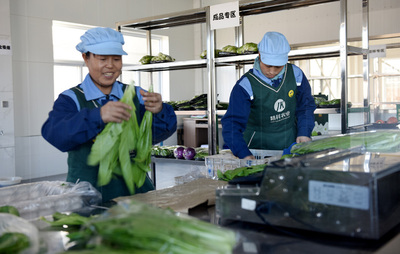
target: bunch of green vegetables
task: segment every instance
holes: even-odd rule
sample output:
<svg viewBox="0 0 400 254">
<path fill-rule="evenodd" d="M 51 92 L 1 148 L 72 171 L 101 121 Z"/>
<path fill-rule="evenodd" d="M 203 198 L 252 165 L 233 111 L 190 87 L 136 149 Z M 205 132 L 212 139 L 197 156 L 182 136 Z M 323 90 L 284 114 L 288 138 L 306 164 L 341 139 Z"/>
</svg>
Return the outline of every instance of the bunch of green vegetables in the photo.
<svg viewBox="0 0 400 254">
<path fill-rule="evenodd" d="M 263 171 L 266 165 L 267 164 L 258 164 L 260 165 L 256 165 L 247 167 L 241 167 L 231 170 L 226 170 L 223 174 L 221 170 L 217 170 L 218 179 L 220 180 L 229 181 L 237 177 L 249 176 L 250 175 Z"/>
<path fill-rule="evenodd" d="M 30 242 L 28 236 L 22 233 L 16 232 L 6 232 L 0 236 L 0 253 L 7 254 L 12 254 L 19 253 L 24 250 L 28 248 L 30 246 Z"/>
<path fill-rule="evenodd" d="M 88 164 L 94 166 L 99 164 L 98 182 L 98 186 L 102 186 L 106 185 L 111 181 L 113 174 L 122 175 L 131 194 L 135 194 L 135 185 L 138 189 L 143 185 L 146 178 L 146 174 L 151 170 L 150 167 L 152 139 L 152 113 L 148 111 L 145 112 L 140 127 L 137 121 L 136 114 L 136 109 L 133 100 L 135 93 L 135 85 L 129 85 L 120 101 L 132 106 L 130 119 L 121 123 L 108 123 L 102 132 L 96 138 L 95 142 L 91 148 L 91 152 L 88 158 Z M 152 86 L 149 90 L 152 91 Z"/>
<path fill-rule="evenodd" d="M 252 53 L 258 52 L 258 45 L 256 43 L 248 42 L 250 43 L 246 43 L 237 49 L 237 53 L 239 54 L 243 54 Z"/>
<path fill-rule="evenodd" d="M 156 157 L 169 158 L 174 158 L 174 149 L 179 146 L 178 145 L 174 146 L 162 146 L 156 145 L 152 147 L 151 155 Z"/>
<path fill-rule="evenodd" d="M 9 254 L 22 253 L 20 252 L 30 253 L 27 251 L 32 245 L 30 237 L 26 234 L 29 232 L 29 228 L 33 225 L 27 225 L 28 227 L 24 227 L 27 226 L 22 223 L 26 222 L 28 224 L 30 223 L 19 217 L 19 211 L 13 206 L 6 205 L 0 207 L 0 214 L 9 214 L 0 216 L 0 253 Z"/>
<path fill-rule="evenodd" d="M 200 54 L 200 58 L 203 59 L 207 59 L 207 50 L 205 50 Z M 214 52 L 214 57 L 218 57 L 219 56 L 219 52 L 221 52 L 221 50 L 219 49 L 215 49 Z"/>
<path fill-rule="evenodd" d="M 147 204 L 131 200 L 121 203 L 112 207 L 103 214 L 91 217 L 87 221 L 82 223 L 79 231 L 68 233 L 71 243 L 75 243 L 75 249 L 85 249 L 85 253 L 98 253 L 98 251 L 106 249 L 111 253 L 143 253 L 196 254 L 202 254 L 206 253 L 213 254 L 231 253 L 236 241 L 236 236 L 234 232 L 200 220 L 192 217 L 179 215 L 170 210 L 161 209 Z M 76 215 L 73 215 L 72 222 L 76 222 Z M 68 224 L 65 217 L 63 223 Z"/>
<path fill-rule="evenodd" d="M 237 52 L 238 47 L 231 45 L 228 45 L 224 46 L 221 50 L 221 52 L 225 52 L 232 53 L 236 54 Z"/>
<path fill-rule="evenodd" d="M 357 147 L 364 147 L 367 151 L 372 152 L 395 152 L 400 150 L 400 130 L 392 131 L 387 130 L 383 131 L 372 131 L 349 134 L 334 136 L 309 142 L 296 144 L 292 147 L 291 152 L 293 154 L 305 154 L 325 150 L 330 148 L 343 149 L 347 149 Z"/>
<path fill-rule="evenodd" d="M 195 148 L 196 153 L 194 157 L 195 160 L 205 160 L 205 157 L 209 156 L 208 148 L 200 147 L 196 147 L 198 148 Z"/>
<path fill-rule="evenodd" d="M 175 60 L 174 58 L 169 55 L 165 54 L 161 52 L 156 56 L 148 55 L 143 56 L 139 61 L 142 64 L 158 63 L 163 62 L 174 62 Z"/>
<path fill-rule="evenodd" d="M 161 52 L 158 55 L 151 58 L 151 62 L 172 62 L 176 60 L 172 57 Z"/>
<path fill-rule="evenodd" d="M 151 60 L 154 56 L 150 55 L 146 55 L 142 57 L 139 61 L 141 64 L 150 64 Z"/>
<path fill-rule="evenodd" d="M 1 206 L 0 209 L 0 213 L 7 213 L 12 214 L 18 216 L 20 216 L 19 212 L 16 207 L 8 205 L 4 205 L 6 206 Z"/>
</svg>

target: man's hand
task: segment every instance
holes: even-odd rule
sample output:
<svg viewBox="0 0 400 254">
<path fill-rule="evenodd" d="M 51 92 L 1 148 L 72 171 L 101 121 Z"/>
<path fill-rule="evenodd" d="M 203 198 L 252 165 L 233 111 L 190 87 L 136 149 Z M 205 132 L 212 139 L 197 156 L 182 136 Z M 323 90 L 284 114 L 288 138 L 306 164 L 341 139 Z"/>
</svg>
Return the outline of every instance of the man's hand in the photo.
<svg viewBox="0 0 400 254">
<path fill-rule="evenodd" d="M 162 109 L 162 98 L 160 94 L 159 93 L 155 93 L 147 92 L 143 90 L 140 90 L 140 92 L 143 97 L 144 103 L 146 110 L 147 110 L 155 114 L 160 112 Z"/>
<path fill-rule="evenodd" d="M 296 138 L 296 142 L 299 143 L 311 141 L 311 138 L 310 138 L 306 136 L 299 136 Z"/>
<path fill-rule="evenodd" d="M 129 106 L 129 105 L 119 101 L 110 101 L 100 108 L 100 111 L 101 117 L 104 123 L 113 122 L 120 123 L 125 120 L 129 120 L 129 119 L 131 115 L 129 111 L 133 109 Z"/>
</svg>

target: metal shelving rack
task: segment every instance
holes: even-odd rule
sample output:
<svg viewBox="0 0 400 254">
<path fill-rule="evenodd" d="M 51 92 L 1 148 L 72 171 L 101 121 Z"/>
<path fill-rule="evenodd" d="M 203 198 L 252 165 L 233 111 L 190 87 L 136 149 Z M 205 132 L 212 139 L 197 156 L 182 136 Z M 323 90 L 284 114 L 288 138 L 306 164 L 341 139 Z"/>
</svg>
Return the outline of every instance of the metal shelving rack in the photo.
<svg viewBox="0 0 400 254">
<path fill-rule="evenodd" d="M 146 31 L 148 45 L 147 50 L 151 56 L 151 31 L 160 29 L 186 25 L 205 23 L 207 32 L 207 59 L 184 61 L 179 61 L 168 63 L 159 63 L 155 64 L 131 66 L 123 69 L 133 71 L 152 72 L 177 70 L 199 68 L 207 68 L 208 98 L 208 107 L 207 111 L 209 134 L 208 140 L 209 148 L 209 154 L 217 154 L 217 131 L 216 116 L 221 113 L 216 111 L 216 87 L 215 68 L 221 66 L 251 64 L 258 54 L 216 58 L 211 52 L 214 52 L 215 46 L 215 32 L 211 30 L 209 21 L 210 7 L 209 7 L 200 8 L 151 17 L 128 21 L 116 22 L 117 30 L 129 29 Z M 369 63 L 368 50 L 369 46 L 368 19 L 368 0 L 362 0 L 363 17 L 362 38 L 362 48 L 353 47 L 348 45 L 347 32 L 347 0 L 281 0 L 265 1 L 243 0 L 239 2 L 239 10 L 242 21 L 245 16 L 256 15 L 272 12 L 321 4 L 340 1 L 340 23 L 339 46 L 334 46 L 296 50 L 292 50 L 289 55 L 289 61 L 296 60 L 340 56 L 341 62 L 341 80 L 342 84 L 341 103 L 340 109 L 318 109 L 316 113 L 327 114 L 340 112 L 342 124 L 341 129 L 342 133 L 349 132 L 348 121 L 347 95 L 348 83 L 348 77 L 347 57 L 350 55 L 363 55 L 363 70 L 364 89 L 369 90 Z M 243 25 L 236 29 L 236 44 L 241 45 L 243 41 Z M 365 107 L 369 107 L 369 97 L 365 102 Z M 369 114 L 366 119 L 368 124 L 369 118 Z M 191 114 L 187 112 L 183 114 Z"/>
</svg>

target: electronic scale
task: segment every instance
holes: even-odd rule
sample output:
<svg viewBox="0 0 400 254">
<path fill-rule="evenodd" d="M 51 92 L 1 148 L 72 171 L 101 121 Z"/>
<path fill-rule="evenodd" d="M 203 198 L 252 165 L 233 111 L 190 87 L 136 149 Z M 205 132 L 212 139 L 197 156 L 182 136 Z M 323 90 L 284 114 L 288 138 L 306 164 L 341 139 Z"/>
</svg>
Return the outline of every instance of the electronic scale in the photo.
<svg viewBox="0 0 400 254">
<path fill-rule="evenodd" d="M 400 153 L 385 153 L 367 152 L 361 147 L 346 150 L 339 150 L 333 149 L 275 161 L 266 166 L 261 174 L 232 180 L 229 185 L 216 190 L 216 214 L 218 221 L 222 224 L 232 221 L 240 221 L 335 234 L 361 238 L 378 239 L 400 222 Z"/>
</svg>

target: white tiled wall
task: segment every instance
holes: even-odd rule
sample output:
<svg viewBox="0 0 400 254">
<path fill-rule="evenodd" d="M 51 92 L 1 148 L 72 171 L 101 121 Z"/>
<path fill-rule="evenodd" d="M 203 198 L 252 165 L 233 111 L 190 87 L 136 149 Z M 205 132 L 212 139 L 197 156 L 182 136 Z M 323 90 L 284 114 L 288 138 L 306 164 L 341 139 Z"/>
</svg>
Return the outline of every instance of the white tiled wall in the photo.
<svg viewBox="0 0 400 254">
<path fill-rule="evenodd" d="M 6 54 L 0 54 L 0 128 L 0 177 L 6 177 L 15 176 L 15 152 L 14 129 L 14 106 L 13 91 L 12 68 L 12 55 Z M 10 27 L 10 15 L 9 0 L 0 0 L 0 39 L 10 42 L 12 47 Z"/>
</svg>

